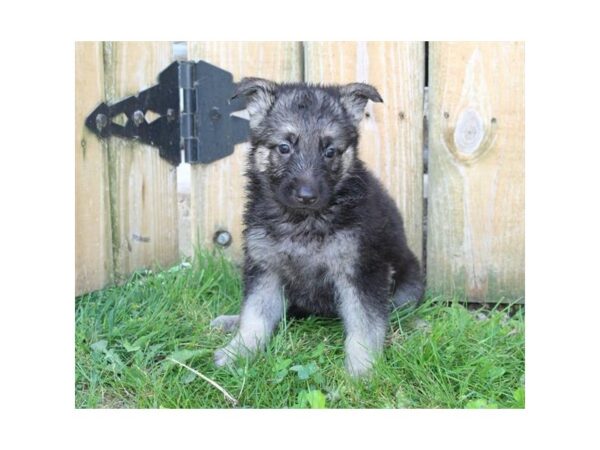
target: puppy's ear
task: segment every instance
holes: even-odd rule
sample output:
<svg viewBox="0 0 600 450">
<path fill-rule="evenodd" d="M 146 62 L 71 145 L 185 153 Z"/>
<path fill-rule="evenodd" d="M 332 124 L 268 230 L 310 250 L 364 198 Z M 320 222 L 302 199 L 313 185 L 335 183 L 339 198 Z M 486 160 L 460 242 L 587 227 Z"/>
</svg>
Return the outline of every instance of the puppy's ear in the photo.
<svg viewBox="0 0 600 450">
<path fill-rule="evenodd" d="M 341 101 L 349 114 L 356 125 L 358 125 L 364 116 L 364 111 L 368 100 L 376 102 L 383 102 L 383 100 L 376 89 L 376 88 L 371 85 L 363 83 L 351 83 L 340 87 Z"/>
<path fill-rule="evenodd" d="M 247 108 L 250 118 L 250 125 L 253 127 L 260 123 L 274 102 L 278 85 L 271 81 L 260 78 L 244 78 L 236 85 L 236 89 L 231 99 L 233 99 L 244 96 Z"/>
</svg>

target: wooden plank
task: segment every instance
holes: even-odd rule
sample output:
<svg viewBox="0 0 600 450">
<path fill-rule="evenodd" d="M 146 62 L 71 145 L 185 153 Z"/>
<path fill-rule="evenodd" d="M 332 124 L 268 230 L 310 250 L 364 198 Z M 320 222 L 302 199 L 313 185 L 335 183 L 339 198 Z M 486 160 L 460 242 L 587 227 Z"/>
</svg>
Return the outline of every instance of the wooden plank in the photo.
<svg viewBox="0 0 600 450">
<path fill-rule="evenodd" d="M 112 253 L 107 163 L 106 150 L 98 139 L 84 127 L 84 120 L 104 97 L 102 44 L 95 42 L 77 42 L 75 48 L 75 157 L 75 233 L 76 295 L 102 288 L 112 280 Z"/>
<path fill-rule="evenodd" d="M 505 43 L 431 43 L 429 52 L 430 90 L 430 136 L 428 236 L 427 247 L 429 288 L 435 292 L 452 292 L 473 301 L 495 301 L 503 298 L 511 300 L 524 296 L 524 43 Z"/>
<path fill-rule="evenodd" d="M 364 82 L 374 85 L 384 99 L 384 104 L 369 103 L 361 127 L 360 157 L 383 183 L 396 202 L 404 218 L 408 244 L 418 257 L 422 259 L 423 237 L 423 99 L 424 77 L 424 43 L 414 42 L 310 42 L 305 44 L 305 81 L 321 83 L 335 83 Z"/>
<path fill-rule="evenodd" d="M 206 248 L 213 248 L 213 236 L 219 230 L 226 230 L 232 234 L 232 244 L 224 251 L 232 257 L 239 260 L 241 256 L 242 230 L 242 216 L 244 204 L 244 191 L 245 179 L 243 175 L 246 159 L 248 144 L 244 143 L 236 146 L 234 154 L 230 156 L 207 165 L 192 165 L 191 180 L 191 226 L 194 244 Z M 201 59 L 218 66 L 232 73 L 235 81 L 247 76 L 255 76 L 280 81 L 299 81 L 302 75 L 301 52 L 301 44 L 297 42 L 189 42 L 188 47 L 188 59 L 193 60 Z"/>
<path fill-rule="evenodd" d="M 178 251 L 177 183 L 175 167 L 159 157 L 158 149 L 129 140 L 110 138 L 109 143 L 109 176 L 111 199 L 113 242 L 113 255 L 116 279 L 119 281 L 135 270 L 143 268 L 164 268 L 176 263 L 179 258 Z M 137 93 L 156 83 L 158 74 L 172 62 L 172 44 L 168 42 L 105 42 L 104 48 L 106 100 L 113 102 Z"/>
</svg>

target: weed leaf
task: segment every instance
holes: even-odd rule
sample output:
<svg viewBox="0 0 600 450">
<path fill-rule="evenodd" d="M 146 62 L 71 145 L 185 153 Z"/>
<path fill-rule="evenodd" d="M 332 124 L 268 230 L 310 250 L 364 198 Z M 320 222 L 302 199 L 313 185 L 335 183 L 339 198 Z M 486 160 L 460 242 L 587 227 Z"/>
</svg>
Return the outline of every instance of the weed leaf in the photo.
<svg viewBox="0 0 600 450">
<path fill-rule="evenodd" d="M 311 362 L 305 365 L 298 365 L 292 366 L 289 370 L 296 372 L 300 380 L 305 380 L 309 379 L 311 375 L 317 372 L 318 368 L 314 362 Z"/>
<path fill-rule="evenodd" d="M 122 344 L 126 351 L 130 353 L 138 351 L 142 348 L 138 345 L 133 345 L 126 340 L 125 339 L 122 343 Z"/>
<path fill-rule="evenodd" d="M 182 377 L 181 379 L 182 383 L 187 384 L 191 383 L 193 381 L 197 378 L 197 375 L 194 373 L 190 371 L 187 371 Z"/>
<path fill-rule="evenodd" d="M 326 407 L 326 396 L 319 390 L 314 390 L 306 391 L 304 390 L 299 393 L 298 399 L 298 403 L 299 407 L 304 408 L 307 406 L 314 409 L 321 409 Z"/>
<path fill-rule="evenodd" d="M 94 343 L 90 346 L 93 351 L 100 352 L 105 352 L 107 349 L 107 341 L 105 340 L 101 340 Z"/>
</svg>

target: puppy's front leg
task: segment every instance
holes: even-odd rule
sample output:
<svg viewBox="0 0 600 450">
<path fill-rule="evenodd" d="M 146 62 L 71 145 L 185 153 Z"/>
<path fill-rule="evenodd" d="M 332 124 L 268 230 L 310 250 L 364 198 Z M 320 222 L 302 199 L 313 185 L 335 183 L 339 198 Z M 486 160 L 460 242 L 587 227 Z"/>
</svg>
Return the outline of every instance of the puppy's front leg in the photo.
<svg viewBox="0 0 600 450">
<path fill-rule="evenodd" d="M 357 377 L 365 375 L 370 369 L 374 361 L 382 351 L 388 322 L 388 311 L 384 304 L 383 299 L 376 298 L 374 293 L 365 293 L 360 291 L 349 278 L 342 278 L 336 282 L 338 309 L 344 324 L 345 332 L 345 348 L 346 358 L 345 362 L 346 368 L 351 375 Z"/>
<path fill-rule="evenodd" d="M 239 320 L 239 330 L 228 345 L 216 351 L 214 360 L 217 366 L 222 366 L 233 363 L 238 357 L 251 356 L 266 345 L 273 331 L 283 316 L 283 306 L 282 287 L 278 276 L 271 272 L 259 271 L 250 276 L 246 273 L 245 282 L 245 297 L 243 302 Z"/>
</svg>

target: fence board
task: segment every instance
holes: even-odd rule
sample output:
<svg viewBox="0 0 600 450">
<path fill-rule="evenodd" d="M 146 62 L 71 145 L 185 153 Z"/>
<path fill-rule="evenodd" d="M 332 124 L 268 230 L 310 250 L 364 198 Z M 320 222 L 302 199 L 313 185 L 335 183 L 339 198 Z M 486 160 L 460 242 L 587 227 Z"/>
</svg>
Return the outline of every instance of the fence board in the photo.
<svg viewBox="0 0 600 450">
<path fill-rule="evenodd" d="M 424 62 L 424 42 L 307 42 L 305 46 L 305 81 L 328 83 L 366 82 L 375 86 L 385 101 L 382 105 L 369 102 L 361 127 L 360 156 L 383 183 L 396 202 L 404 218 L 408 244 L 418 257 L 422 259 L 423 237 L 423 114 Z"/>
<path fill-rule="evenodd" d="M 244 173 L 248 144 L 244 143 L 236 146 L 234 154 L 230 156 L 207 165 L 199 164 L 192 166 L 191 179 L 191 226 L 194 244 L 209 248 L 213 246 L 213 238 L 216 231 L 221 230 L 229 231 L 233 237 L 231 246 L 225 252 L 238 260 L 241 254 L 242 215 L 244 202 Z M 193 60 L 201 59 L 218 66 L 232 73 L 235 81 L 245 76 L 256 76 L 277 81 L 299 81 L 301 77 L 301 44 L 297 42 L 190 42 L 188 46 L 188 59 Z"/>
<path fill-rule="evenodd" d="M 111 138 L 108 145 L 109 173 L 113 238 L 113 257 L 117 281 L 137 269 L 148 267 L 166 267 L 178 261 L 178 229 L 176 168 L 159 157 L 158 149 L 129 140 Z M 105 42 L 104 49 L 106 98 L 110 103 L 137 93 L 156 83 L 158 74 L 172 62 L 172 44 L 168 42 Z"/>
<path fill-rule="evenodd" d="M 106 152 L 101 142 L 83 126 L 85 118 L 104 96 L 102 43 L 93 42 L 80 42 L 75 45 L 76 66 L 75 95 L 75 170 L 75 233 L 76 295 L 102 288 L 112 280 L 112 258 L 108 179 Z"/>
<path fill-rule="evenodd" d="M 473 301 L 494 301 L 506 297 L 512 300 L 524 294 L 524 47 L 522 43 L 431 43 L 429 56 L 430 92 L 430 138 L 428 236 L 428 286 L 435 292 L 454 292 Z"/>
</svg>

